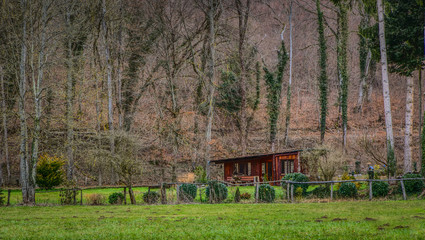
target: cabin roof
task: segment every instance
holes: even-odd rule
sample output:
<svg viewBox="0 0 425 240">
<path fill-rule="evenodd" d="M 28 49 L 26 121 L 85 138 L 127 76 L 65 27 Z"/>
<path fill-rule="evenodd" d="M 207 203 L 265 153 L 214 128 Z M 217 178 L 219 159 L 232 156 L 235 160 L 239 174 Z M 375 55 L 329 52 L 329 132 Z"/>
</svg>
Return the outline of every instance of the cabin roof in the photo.
<svg viewBox="0 0 425 240">
<path fill-rule="evenodd" d="M 211 163 L 219 164 L 227 162 L 228 162 L 247 161 L 260 159 L 274 156 L 275 155 L 283 155 L 295 153 L 303 151 L 302 149 L 299 149 L 295 150 L 289 151 L 274 153 L 268 154 L 254 155 L 231 158 L 223 159 L 212 160 Z"/>
</svg>

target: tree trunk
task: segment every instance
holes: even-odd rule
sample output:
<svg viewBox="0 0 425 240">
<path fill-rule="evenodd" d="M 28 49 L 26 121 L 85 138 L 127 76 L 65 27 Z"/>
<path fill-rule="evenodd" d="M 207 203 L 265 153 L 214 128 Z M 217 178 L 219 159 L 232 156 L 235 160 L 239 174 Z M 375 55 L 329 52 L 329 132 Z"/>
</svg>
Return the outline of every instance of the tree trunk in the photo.
<svg viewBox="0 0 425 240">
<path fill-rule="evenodd" d="M 394 142 L 392 124 L 391 104 L 390 99 L 390 94 L 388 74 L 388 69 L 386 49 L 385 31 L 384 12 L 384 8 L 382 0 L 377 0 L 378 17 L 379 27 L 379 39 L 380 43 L 381 63 L 382 78 L 383 92 L 384 104 L 385 118 L 386 128 L 387 152 L 387 156 L 395 156 L 393 152 L 394 152 Z M 390 160 L 395 162 L 389 162 L 388 167 L 396 163 L 395 158 Z"/>
<path fill-rule="evenodd" d="M 6 164 L 7 175 L 6 182 L 9 186 L 10 183 L 11 177 L 11 175 L 8 145 L 8 132 L 7 121 L 7 117 L 6 110 L 7 112 L 6 101 L 5 89 L 4 80 L 4 74 L 2 66 L 0 66 L 0 79 L 2 99 L 2 106 L 3 134 L 3 151 L 4 157 Z"/>
<path fill-rule="evenodd" d="M 31 203 L 32 198 L 29 195 L 29 180 L 27 148 L 27 127 L 25 106 L 26 84 L 26 67 L 27 49 L 26 44 L 27 32 L 26 25 L 27 21 L 26 17 L 27 3 L 25 0 L 21 0 L 21 3 L 23 14 L 22 36 L 20 60 L 19 87 L 19 100 L 18 102 L 20 122 L 20 145 L 19 149 L 20 163 L 20 182 L 22 190 L 22 195 L 23 203 L 26 204 Z"/>
<path fill-rule="evenodd" d="M 411 144 L 412 140 L 413 122 L 413 109 L 414 81 L 412 76 L 408 76 L 410 77 L 407 77 L 406 92 L 406 102 L 405 125 L 405 131 L 404 154 L 404 173 L 408 173 L 412 171 L 412 157 Z"/>
<path fill-rule="evenodd" d="M 136 204 L 135 196 L 132 188 L 132 184 L 131 183 L 129 184 L 128 185 L 129 194 L 130 198 L 131 204 L 134 204 L 132 205 Z"/>
<path fill-rule="evenodd" d="M 209 104 L 208 115 L 208 122 L 206 132 L 206 147 L 205 151 L 206 169 L 207 179 L 211 178 L 210 177 L 210 164 L 211 134 L 213 121 L 214 109 L 214 101 L 215 83 L 214 79 L 215 75 L 214 73 L 215 63 L 215 30 L 214 21 L 215 11 L 214 0 L 209 0 L 209 5 L 210 3 L 208 17 L 210 29 L 209 30 L 209 42 L 210 56 L 208 66 L 208 74 L 207 74 L 209 82 L 209 93 L 208 100 Z"/>
<path fill-rule="evenodd" d="M 422 147 L 423 149 L 422 142 L 422 133 L 423 115 L 422 103 L 423 99 L 422 86 L 422 81 L 421 77 L 422 73 L 421 68 L 419 68 L 418 75 L 418 92 L 419 118 L 418 134 L 419 140 L 419 162 L 417 163 L 421 163 L 422 157 Z"/>
<path fill-rule="evenodd" d="M 67 130 L 66 147 L 66 153 L 68 161 L 67 168 L 67 180 L 72 181 L 74 177 L 74 167 L 73 144 L 74 133 L 73 128 L 73 115 L 74 85 L 74 76 L 73 57 L 71 33 L 71 16 L 70 7 L 69 5 L 66 14 L 66 24 L 68 33 L 67 46 L 67 55 L 66 64 L 67 72 L 66 95 L 66 126 Z"/>
<path fill-rule="evenodd" d="M 289 130 L 290 121 L 291 113 L 291 98 L 292 94 L 291 90 L 292 84 L 292 58 L 293 54 L 292 39 L 292 5 L 293 1 L 291 0 L 290 2 L 289 23 L 289 40 L 290 44 L 289 57 L 289 80 L 288 84 L 286 98 L 287 96 L 286 111 L 285 125 L 284 142 L 285 146 L 288 146 Z"/>
<path fill-rule="evenodd" d="M 247 94 L 246 69 L 244 55 L 245 42 L 246 38 L 246 33 L 248 25 L 248 21 L 250 9 L 250 0 L 246 0 L 246 6 L 242 5 L 241 0 L 235 0 L 237 12 L 238 12 L 238 28 L 239 33 L 238 52 L 238 58 L 240 70 L 240 76 L 239 83 L 241 99 L 240 122 L 241 151 L 242 155 L 246 155 L 247 142 L 248 130 L 247 107 Z"/>
</svg>

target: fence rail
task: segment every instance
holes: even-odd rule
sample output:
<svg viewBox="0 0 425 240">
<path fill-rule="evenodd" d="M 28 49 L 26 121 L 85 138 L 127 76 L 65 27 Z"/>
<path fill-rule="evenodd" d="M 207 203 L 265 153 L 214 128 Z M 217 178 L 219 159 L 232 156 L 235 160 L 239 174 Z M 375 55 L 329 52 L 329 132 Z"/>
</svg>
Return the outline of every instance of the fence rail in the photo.
<svg viewBox="0 0 425 240">
<path fill-rule="evenodd" d="M 286 198 L 288 202 L 295 203 L 295 198 L 294 191 L 296 191 L 295 186 L 304 184 L 313 185 L 330 185 L 330 200 L 334 200 L 334 185 L 336 184 L 348 182 L 363 182 L 368 183 L 368 194 L 369 200 L 373 200 L 373 182 L 389 182 L 393 184 L 400 182 L 401 190 L 403 199 L 407 201 L 407 197 L 405 185 L 405 181 L 420 180 L 425 181 L 425 178 L 407 178 L 385 179 L 358 179 L 346 180 L 324 181 L 318 181 L 300 182 L 288 180 L 266 181 L 261 182 L 255 177 L 253 182 L 234 182 L 216 181 L 230 187 L 255 186 L 255 193 L 254 198 L 256 203 L 259 202 L 259 187 L 264 184 L 280 185 L 282 187 L 282 191 L 286 191 Z M 87 187 L 81 188 L 83 187 L 66 188 L 44 191 L 40 192 L 36 191 L 36 194 L 50 193 L 55 192 L 71 191 L 72 195 L 72 203 L 75 205 L 83 205 L 83 191 L 87 190 L 106 189 L 123 189 L 124 199 L 124 204 L 127 204 L 127 192 L 128 186 L 119 186 Z M 149 185 L 132 185 L 131 188 L 148 188 L 148 193 L 152 189 L 159 189 L 160 200 L 161 204 L 169 204 L 167 193 L 167 189 L 174 189 L 176 198 L 176 203 L 180 203 L 181 197 L 179 194 L 179 187 L 183 184 L 188 184 L 184 182 L 163 182 L 159 184 Z M 199 190 L 200 201 L 204 202 L 202 195 L 207 193 L 202 190 L 207 187 L 209 183 L 190 183 L 197 186 Z M 15 190 L 19 191 L 21 188 L 7 188 L 7 205 L 10 205 L 11 191 Z M 421 197 L 425 195 L 425 191 L 419 196 Z M 77 201 L 77 195 L 79 195 L 79 201 Z M 204 199 L 206 200 L 206 195 Z"/>
</svg>

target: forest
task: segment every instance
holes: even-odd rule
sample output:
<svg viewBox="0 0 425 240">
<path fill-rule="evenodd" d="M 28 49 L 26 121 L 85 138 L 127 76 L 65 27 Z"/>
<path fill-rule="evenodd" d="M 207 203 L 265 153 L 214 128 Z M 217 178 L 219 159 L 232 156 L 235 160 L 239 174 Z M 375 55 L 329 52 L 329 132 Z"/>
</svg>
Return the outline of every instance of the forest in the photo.
<svg viewBox="0 0 425 240">
<path fill-rule="evenodd" d="M 424 0 L 113 0 L 5 0 L 0 2 L 0 113 L 1 117 L 0 186 L 21 187 L 24 202 L 34 202 L 38 166 L 45 161 L 56 161 L 63 170 L 64 185 L 107 185 L 149 183 L 167 180 L 174 181 L 186 173 L 205 171 L 206 178 L 217 178 L 219 170 L 209 167 L 210 160 L 298 149 L 324 148 L 341 152 L 339 167 L 352 171 L 358 161 L 365 170 L 370 163 L 384 167 L 390 177 L 412 172 L 425 173 L 425 111 L 423 82 L 425 19 Z"/>
</svg>

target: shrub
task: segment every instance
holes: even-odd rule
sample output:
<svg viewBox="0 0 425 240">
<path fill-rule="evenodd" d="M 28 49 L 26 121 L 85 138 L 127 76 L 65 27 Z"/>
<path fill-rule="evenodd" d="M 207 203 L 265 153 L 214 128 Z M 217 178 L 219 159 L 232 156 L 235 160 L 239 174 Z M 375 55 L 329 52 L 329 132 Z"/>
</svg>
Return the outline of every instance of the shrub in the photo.
<svg viewBox="0 0 425 240">
<path fill-rule="evenodd" d="M 122 204 L 123 201 L 124 203 L 124 194 L 120 192 L 116 192 L 111 194 L 110 193 L 108 200 L 110 204 Z"/>
<path fill-rule="evenodd" d="M 186 201 L 190 202 L 192 201 L 196 198 L 197 190 L 197 186 L 193 184 L 182 184 L 179 188 L 179 195 L 180 201 Z"/>
<path fill-rule="evenodd" d="M 224 201 L 227 197 L 228 195 L 228 191 L 226 185 L 217 181 L 209 181 L 206 190 L 206 196 L 209 200 L 210 196 L 210 189 L 211 187 L 212 199 L 215 202 L 220 202 Z"/>
<path fill-rule="evenodd" d="M 282 180 L 286 180 L 298 182 L 308 182 L 309 180 L 309 178 L 305 175 L 301 173 L 289 173 L 291 174 L 286 174 L 282 179 Z M 294 188 L 295 190 L 299 187 L 301 187 L 303 190 L 303 195 L 305 195 L 308 188 L 308 184 L 294 184 Z M 282 187 L 286 188 L 286 183 L 282 183 Z"/>
<path fill-rule="evenodd" d="M 275 189 L 271 186 L 268 184 L 261 184 L 259 187 L 259 193 L 258 195 L 259 201 L 266 202 L 273 202 L 275 198 Z M 256 195 L 256 192 L 255 193 Z"/>
<path fill-rule="evenodd" d="M 241 196 L 239 188 L 237 188 L 235 195 L 234 200 L 236 203 L 240 202 L 241 198 Z"/>
<path fill-rule="evenodd" d="M 64 161 L 60 158 L 55 156 L 50 156 L 46 154 L 39 157 L 39 161 L 37 165 L 36 172 L 36 182 L 39 187 L 43 189 L 51 189 L 59 185 L 63 182 L 63 178 L 64 174 L 62 167 L 64 165 Z"/>
<path fill-rule="evenodd" d="M 405 180 L 404 183 L 406 194 L 411 194 L 420 193 L 424 187 L 424 183 L 423 180 Z M 421 178 L 423 177 L 419 174 L 415 174 L 409 173 L 407 174 L 406 174 L 402 177 L 403 179 L 410 178 Z M 401 190 L 401 182 L 400 185 L 400 192 Z"/>
<path fill-rule="evenodd" d="M 374 197 L 384 197 L 388 195 L 389 189 L 389 184 L 386 182 L 372 182 L 372 193 Z"/>
<path fill-rule="evenodd" d="M 247 200 L 251 198 L 251 194 L 247 192 L 246 193 L 242 193 L 240 196 L 242 200 L 243 199 Z"/>
<path fill-rule="evenodd" d="M 4 198 L 3 193 L 1 187 L 0 188 L 0 206 L 4 205 Z"/>
<path fill-rule="evenodd" d="M 144 202 L 149 203 L 147 204 L 152 204 L 157 203 L 160 197 L 159 193 L 158 193 L 154 191 L 149 191 L 151 192 L 146 192 L 143 194 L 143 198 Z"/>
<path fill-rule="evenodd" d="M 338 190 L 338 194 L 342 197 L 355 197 L 357 194 L 357 189 L 355 184 L 351 182 L 343 182 L 340 186 Z"/>
<path fill-rule="evenodd" d="M 105 203 L 105 199 L 106 200 L 104 195 L 100 194 L 89 194 L 86 196 L 87 202 L 90 205 L 103 205 Z"/>
<path fill-rule="evenodd" d="M 73 200 L 76 196 L 77 193 L 76 192 L 74 189 L 62 189 L 59 194 L 61 203 L 62 205 L 66 205 L 73 204 Z"/>
<path fill-rule="evenodd" d="M 196 167 L 196 168 L 194 172 L 195 176 L 195 181 L 198 183 L 207 183 L 208 179 L 207 181 L 206 173 L 205 169 L 201 166 L 200 166 Z"/>
<path fill-rule="evenodd" d="M 312 191 L 311 192 L 312 195 L 318 198 L 326 198 L 330 196 L 330 187 L 328 186 L 320 186 L 316 188 Z"/>
<path fill-rule="evenodd" d="M 341 180 L 356 180 L 356 178 L 354 176 L 350 175 L 346 172 L 344 172 L 341 178 Z M 353 182 L 355 181 L 351 182 L 354 183 L 357 189 L 361 189 L 360 188 L 362 184 L 361 182 Z M 339 184 L 336 184 L 336 189 L 339 189 L 341 185 L 341 183 L 337 183 Z"/>
</svg>

